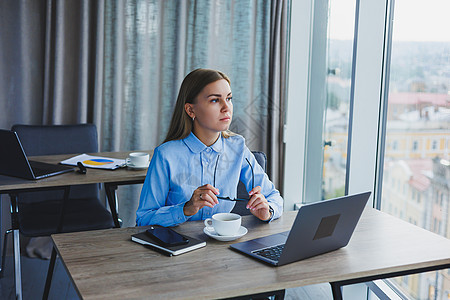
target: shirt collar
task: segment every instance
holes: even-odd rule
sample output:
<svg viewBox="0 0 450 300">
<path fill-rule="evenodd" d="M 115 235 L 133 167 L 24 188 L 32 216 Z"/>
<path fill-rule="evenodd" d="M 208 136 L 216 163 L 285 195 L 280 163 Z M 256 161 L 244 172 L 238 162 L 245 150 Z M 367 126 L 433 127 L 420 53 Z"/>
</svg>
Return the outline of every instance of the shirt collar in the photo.
<svg viewBox="0 0 450 300">
<path fill-rule="evenodd" d="M 205 144 L 204 144 L 191 132 L 183 141 L 190 150 L 194 153 L 199 153 L 208 148 Z M 218 139 L 214 144 L 210 146 L 215 152 L 221 153 L 223 150 L 223 139 L 222 134 L 220 134 Z"/>
</svg>

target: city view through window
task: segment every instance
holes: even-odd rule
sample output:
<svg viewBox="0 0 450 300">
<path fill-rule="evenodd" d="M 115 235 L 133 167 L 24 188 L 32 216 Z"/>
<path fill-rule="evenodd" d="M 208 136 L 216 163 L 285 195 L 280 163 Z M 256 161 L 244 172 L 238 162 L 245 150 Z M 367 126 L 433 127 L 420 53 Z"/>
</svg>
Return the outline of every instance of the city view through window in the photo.
<svg viewBox="0 0 450 300">
<path fill-rule="evenodd" d="M 449 205 L 450 163 L 450 35 L 450 22 L 445 12 L 450 10 L 450 1 L 437 0 L 429 1 L 417 1 L 395 0 L 393 38 L 390 71 L 389 89 L 382 191 L 381 210 L 440 235 L 450 238 Z M 446 300 L 450 299 L 450 270 L 439 271 L 396 278 L 391 282 L 411 299 L 435 299 Z"/>
<path fill-rule="evenodd" d="M 447 15 L 450 10 L 450 1 L 444 0 L 419 1 L 415 0 L 396 0 L 395 4 L 389 82 L 384 162 L 379 163 L 383 170 L 381 204 L 381 210 L 406 221 L 443 236 L 450 238 L 450 204 L 449 196 L 450 174 L 450 61 L 450 19 Z M 328 51 L 327 104 L 324 137 L 326 144 L 324 152 L 323 199 L 343 195 L 345 190 L 345 182 L 348 122 L 348 111 L 350 96 L 353 35 L 337 34 L 335 39 L 330 32 Z M 434 272 L 396 278 L 390 281 L 395 288 L 411 299 L 431 299 L 446 300 L 450 299 L 450 269 Z M 330 26 L 333 26 L 333 0 L 330 3 Z"/>
</svg>

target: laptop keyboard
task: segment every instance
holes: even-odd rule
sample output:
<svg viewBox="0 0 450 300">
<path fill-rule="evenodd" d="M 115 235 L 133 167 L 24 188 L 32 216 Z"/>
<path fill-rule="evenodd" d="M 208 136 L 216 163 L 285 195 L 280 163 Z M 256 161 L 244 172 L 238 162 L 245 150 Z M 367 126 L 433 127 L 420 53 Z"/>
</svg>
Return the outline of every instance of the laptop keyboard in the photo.
<svg viewBox="0 0 450 300">
<path fill-rule="evenodd" d="M 253 253 L 257 255 L 261 256 L 274 261 L 278 261 L 281 254 L 283 250 L 285 244 L 282 244 L 278 245 L 262 249 L 254 251 Z"/>
<path fill-rule="evenodd" d="M 33 173 L 34 173 L 36 177 L 47 174 L 48 172 L 48 170 L 47 169 L 43 169 L 38 167 L 32 167 Z"/>
<path fill-rule="evenodd" d="M 36 161 L 29 161 L 29 163 L 32 169 L 35 176 L 36 177 L 48 177 L 54 175 L 71 171 L 73 171 L 73 168 L 66 166 L 54 164 L 45 163 Z"/>
<path fill-rule="evenodd" d="M 49 171 L 48 165 L 43 165 L 38 162 L 34 161 L 29 161 L 31 167 L 35 176 L 37 177 L 48 174 L 53 171 L 51 168 Z"/>
</svg>

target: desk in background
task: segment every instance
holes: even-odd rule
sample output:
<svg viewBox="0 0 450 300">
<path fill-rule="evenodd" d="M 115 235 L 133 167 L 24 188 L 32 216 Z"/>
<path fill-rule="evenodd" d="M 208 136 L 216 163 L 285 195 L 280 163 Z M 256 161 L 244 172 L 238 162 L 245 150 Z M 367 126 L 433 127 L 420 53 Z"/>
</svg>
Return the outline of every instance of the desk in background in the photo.
<svg viewBox="0 0 450 300">
<path fill-rule="evenodd" d="M 62 189 L 68 186 L 97 183 L 104 183 L 107 198 L 116 227 L 120 227 L 118 219 L 117 208 L 117 201 L 115 191 L 119 185 L 135 184 L 144 182 L 147 170 L 130 170 L 126 168 L 122 168 L 114 170 L 105 170 L 88 168 L 87 174 L 80 174 L 76 172 L 72 172 L 41 179 L 35 181 L 0 175 L 0 194 L 16 194 L 22 192 L 27 192 L 35 190 L 40 190 L 60 188 Z M 75 156 L 77 154 L 65 154 L 63 155 L 58 155 L 31 157 L 28 159 L 32 160 L 56 164 L 65 159 Z M 125 159 L 131 151 L 124 152 L 113 152 L 91 153 L 92 155 Z M 152 154 L 153 150 L 143 151 Z"/>
<path fill-rule="evenodd" d="M 228 246 L 234 242 L 221 242 L 208 238 L 202 231 L 204 226 L 202 221 L 188 222 L 175 228 L 179 232 L 208 242 L 206 247 L 176 257 L 168 257 L 131 241 L 131 234 L 143 231 L 147 227 L 137 227 L 51 235 L 54 245 L 70 277 L 79 296 L 83 299 L 115 299 L 134 298 L 189 299 L 234 297 L 327 282 L 331 282 L 334 299 L 341 299 L 341 286 L 371 280 L 446 268 L 450 268 L 450 240 L 432 233 L 371 208 L 367 208 L 364 213 L 348 246 L 335 251 L 280 267 L 272 267 L 231 250 Z M 250 232 L 238 241 L 243 241 L 284 231 L 289 230 L 296 216 L 296 212 L 285 212 L 281 218 L 270 223 L 264 223 L 251 216 L 243 216 L 243 224 Z"/>
<path fill-rule="evenodd" d="M 0 194 L 8 194 L 12 197 L 16 197 L 18 193 L 25 192 L 57 189 L 64 190 L 64 201 L 68 200 L 70 186 L 97 183 L 104 183 L 107 199 L 114 222 L 116 228 L 120 227 L 119 219 L 117 211 L 117 206 L 116 190 L 119 185 L 135 184 L 144 182 L 146 174 L 146 170 L 130 170 L 126 168 L 111 170 L 93 169 L 89 168 L 86 174 L 80 174 L 76 172 L 66 173 L 38 180 L 30 180 L 0 175 Z M 28 158 L 31 160 L 57 164 L 61 161 L 76 155 L 77 154 L 66 154 L 62 155 L 38 156 Z M 89 153 L 93 155 L 115 158 L 126 158 L 131 151 L 125 152 L 115 152 Z M 16 296 L 21 294 L 21 288 L 19 277 L 21 276 L 20 271 L 16 271 L 16 276 L 15 280 L 16 284 Z M 13 223 L 13 242 L 18 244 L 18 239 L 19 231 Z M 19 261 L 15 259 L 15 269 L 20 270 L 21 268 Z M 152 155 L 153 151 L 144 151 Z M 0 232 L 3 233 L 3 231 L 0 223 Z M 16 203 L 13 198 L 11 203 Z M 19 249 L 18 245 L 15 249 Z M 21 255 L 17 253 L 14 255 Z"/>
</svg>

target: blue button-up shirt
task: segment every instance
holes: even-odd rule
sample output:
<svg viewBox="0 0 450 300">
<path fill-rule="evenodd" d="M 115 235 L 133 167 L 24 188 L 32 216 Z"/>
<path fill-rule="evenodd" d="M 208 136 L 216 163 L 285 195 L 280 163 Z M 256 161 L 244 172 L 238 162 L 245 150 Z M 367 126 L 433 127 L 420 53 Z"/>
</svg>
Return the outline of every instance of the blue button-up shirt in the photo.
<svg viewBox="0 0 450 300">
<path fill-rule="evenodd" d="M 252 175 L 251 168 L 245 158 L 247 158 L 253 167 L 254 175 L 254 186 L 261 186 L 261 192 L 265 197 L 274 211 L 272 219 L 277 219 L 283 212 L 283 199 L 251 152 L 246 146 L 244 137 L 237 135 L 226 138 L 220 137 L 214 144 L 208 147 L 201 142 L 192 132 L 186 139 L 166 142 L 155 149 L 150 163 L 145 181 L 141 192 L 136 221 L 138 226 L 151 225 L 173 226 L 189 220 L 203 220 L 210 217 L 215 213 L 230 212 L 234 206 L 235 202 L 218 199 L 219 203 L 212 208 L 204 207 L 192 216 L 185 216 L 183 210 L 185 203 L 189 201 L 195 189 L 209 183 L 219 189 L 219 196 L 235 198 L 239 179 L 243 182 L 249 192 L 252 188 Z"/>
</svg>

